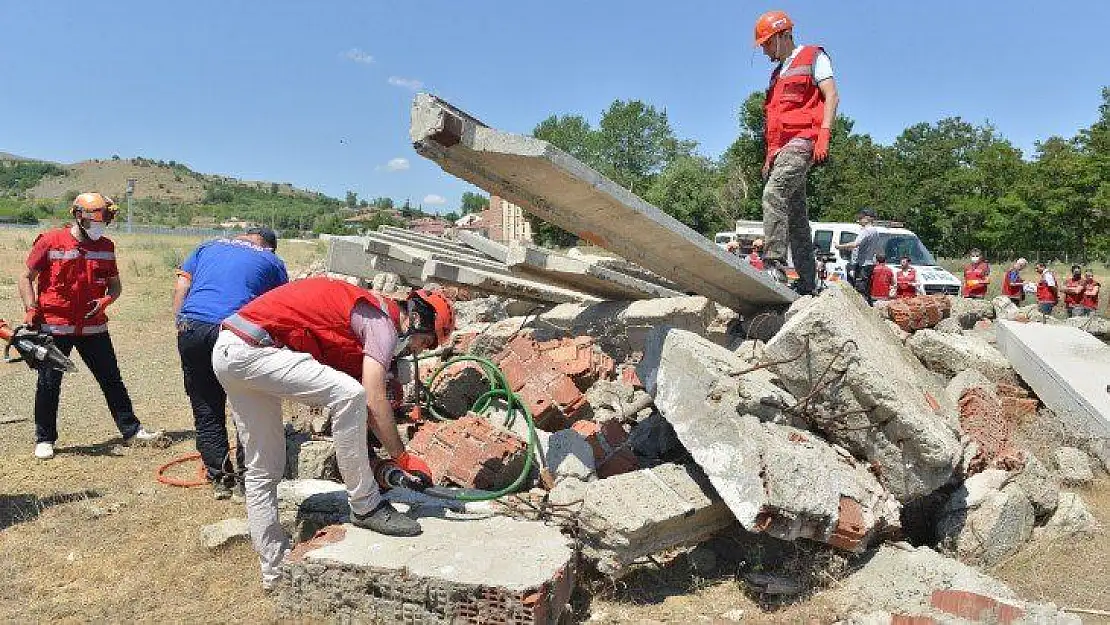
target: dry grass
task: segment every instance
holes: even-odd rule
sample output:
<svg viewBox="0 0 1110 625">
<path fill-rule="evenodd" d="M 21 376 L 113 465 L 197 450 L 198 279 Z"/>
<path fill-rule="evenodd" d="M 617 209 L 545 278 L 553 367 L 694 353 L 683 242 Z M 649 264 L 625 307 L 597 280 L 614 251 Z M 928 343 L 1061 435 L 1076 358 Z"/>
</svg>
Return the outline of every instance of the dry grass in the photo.
<svg viewBox="0 0 1110 625">
<path fill-rule="evenodd" d="M 60 410 L 58 456 L 43 463 L 32 459 L 34 374 L 22 365 L 0 366 L 0 382 L 7 391 L 0 398 L 0 421 L 27 419 L 0 426 L 0 622 L 157 620 L 175 622 L 271 620 L 273 607 L 260 591 L 256 557 L 247 544 L 215 553 L 206 552 L 198 545 L 198 528 L 220 519 L 245 515 L 241 504 L 214 501 L 206 488 L 182 489 L 157 484 L 153 475 L 159 464 L 194 450 L 191 415 L 182 386 L 170 306 L 174 261 L 184 256 L 199 240 L 176 237 L 116 237 L 125 292 L 111 310 L 114 341 L 124 378 L 142 422 L 171 432 L 176 442 L 167 450 L 123 448 L 101 394 L 87 370 L 66 377 Z M 0 230 L 0 314 L 9 319 L 22 319 L 14 279 L 34 235 L 23 231 Z M 280 250 L 292 273 L 322 254 L 317 244 L 283 242 Z"/>
</svg>

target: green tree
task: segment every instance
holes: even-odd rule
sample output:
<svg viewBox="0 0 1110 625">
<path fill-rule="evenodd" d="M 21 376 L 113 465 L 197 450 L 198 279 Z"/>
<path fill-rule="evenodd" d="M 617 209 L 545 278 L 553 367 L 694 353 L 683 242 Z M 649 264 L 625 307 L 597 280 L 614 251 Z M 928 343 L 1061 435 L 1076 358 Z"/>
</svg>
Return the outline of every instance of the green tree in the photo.
<svg viewBox="0 0 1110 625">
<path fill-rule="evenodd" d="M 598 135 L 583 117 L 575 115 L 557 116 L 553 115 L 539 123 L 533 131 L 533 136 L 546 141 L 565 151 L 572 156 L 585 163 L 593 165 L 598 164 Z"/>
<path fill-rule="evenodd" d="M 714 233 L 727 227 L 732 217 L 721 209 L 717 189 L 721 186 L 723 177 L 716 166 L 707 158 L 692 156 L 683 156 L 671 162 L 654 181 L 645 194 L 644 198 L 681 222 L 704 235 L 711 237 Z"/>
<path fill-rule="evenodd" d="M 371 206 L 379 210 L 390 210 L 394 208 L 394 203 L 392 199 L 388 197 L 377 197 L 370 202 Z"/>
<path fill-rule="evenodd" d="M 671 127 L 665 110 L 661 111 L 638 100 L 628 101 L 615 100 L 602 115 L 597 132 L 597 158 L 603 173 L 635 193 L 643 193 L 651 185 L 655 176 L 677 157 L 691 154 L 696 143 L 678 140 Z"/>
<path fill-rule="evenodd" d="M 346 193 L 345 205 L 349 208 L 356 208 L 358 204 L 358 197 L 356 192 L 348 190 Z"/>
<path fill-rule="evenodd" d="M 489 207 L 489 198 L 480 194 L 467 191 L 462 194 L 460 212 L 463 215 L 484 211 Z"/>
</svg>

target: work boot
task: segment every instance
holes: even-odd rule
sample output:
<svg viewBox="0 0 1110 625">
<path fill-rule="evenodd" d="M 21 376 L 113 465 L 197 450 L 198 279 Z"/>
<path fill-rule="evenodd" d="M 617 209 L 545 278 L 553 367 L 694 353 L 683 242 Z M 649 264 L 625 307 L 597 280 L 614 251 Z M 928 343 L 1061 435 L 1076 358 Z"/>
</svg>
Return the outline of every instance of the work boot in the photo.
<svg viewBox="0 0 1110 625">
<path fill-rule="evenodd" d="M 234 478 L 231 476 L 222 476 L 212 481 L 213 495 L 216 500 L 227 500 L 233 497 Z"/>
<path fill-rule="evenodd" d="M 54 457 L 54 445 L 50 442 L 41 442 L 36 444 L 34 451 L 34 456 L 40 460 L 46 460 Z"/>
<path fill-rule="evenodd" d="M 390 502 L 383 500 L 378 506 L 364 516 L 351 512 L 350 518 L 353 525 L 386 535 L 408 537 L 419 535 L 423 531 L 419 523 L 403 514 L 394 508 Z"/>
<path fill-rule="evenodd" d="M 124 444 L 128 446 L 166 448 L 172 441 L 160 429 L 153 432 L 148 432 L 144 427 L 140 426 L 140 428 L 135 434 L 128 438 L 124 439 Z"/>
</svg>

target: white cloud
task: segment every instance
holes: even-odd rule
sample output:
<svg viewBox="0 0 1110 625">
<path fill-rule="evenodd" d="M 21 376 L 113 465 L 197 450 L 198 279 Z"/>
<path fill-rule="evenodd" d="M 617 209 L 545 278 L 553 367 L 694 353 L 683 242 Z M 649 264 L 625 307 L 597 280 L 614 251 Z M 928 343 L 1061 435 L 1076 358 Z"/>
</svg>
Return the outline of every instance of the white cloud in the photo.
<svg viewBox="0 0 1110 625">
<path fill-rule="evenodd" d="M 407 170 L 410 168 L 410 164 L 408 160 L 404 158 L 399 157 L 389 160 L 385 167 L 386 170 L 390 172 L 395 172 Z"/>
<path fill-rule="evenodd" d="M 416 79 L 399 77 L 395 76 L 390 76 L 386 82 L 391 85 L 409 89 L 415 91 L 420 89 L 425 84 L 421 81 Z"/>
<path fill-rule="evenodd" d="M 375 58 L 359 48 L 352 48 L 342 54 L 342 57 L 354 62 L 362 64 L 372 64 Z"/>
<path fill-rule="evenodd" d="M 428 205 L 442 205 L 446 204 L 447 200 L 443 196 L 436 194 L 429 194 L 424 197 L 422 203 Z"/>
</svg>

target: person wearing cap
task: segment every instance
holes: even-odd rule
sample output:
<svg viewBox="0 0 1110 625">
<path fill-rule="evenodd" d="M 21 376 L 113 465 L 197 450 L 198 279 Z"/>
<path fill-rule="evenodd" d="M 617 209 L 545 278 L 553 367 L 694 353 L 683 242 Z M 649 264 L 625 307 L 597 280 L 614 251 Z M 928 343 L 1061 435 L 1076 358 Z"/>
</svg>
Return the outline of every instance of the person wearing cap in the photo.
<svg viewBox="0 0 1110 625">
<path fill-rule="evenodd" d="M 806 179 L 811 166 L 827 159 L 832 126 L 835 120 L 839 98 L 830 58 L 821 46 L 796 45 L 793 38 L 793 21 L 783 11 L 769 11 L 760 16 L 755 25 L 755 43 L 776 66 L 772 72 L 765 100 L 765 159 L 762 170 L 765 185 L 762 198 L 765 244 L 764 261 L 772 275 L 783 281 L 788 242 L 799 278 L 797 289 L 802 294 L 812 293 L 815 288 L 816 264 L 806 200 Z"/>
<path fill-rule="evenodd" d="M 964 267 L 964 298 L 981 299 L 986 297 L 990 280 L 990 265 L 982 259 L 981 250 L 974 248 L 969 251 L 970 263 Z"/>
<path fill-rule="evenodd" d="M 281 411 L 282 398 L 325 408 L 330 415 L 338 468 L 348 492 L 351 524 L 392 536 L 413 536 L 422 532 L 419 523 L 396 510 L 381 494 L 370 465 L 368 427 L 400 469 L 427 485 L 434 477 L 427 463 L 405 449 L 396 427 L 386 385 L 387 376 L 394 359 L 448 343 L 455 324 L 453 306 L 441 291 L 415 290 L 402 302 L 339 280 L 315 277 L 294 281 L 263 294 L 223 321 L 212 356 L 214 372 L 226 391 L 236 426 L 244 444 L 246 463 L 245 485 L 248 522 L 252 542 L 260 557 L 263 588 L 272 589 L 279 576 L 279 567 L 290 544 L 278 518 L 277 486 L 283 476 L 287 458 Z"/>
<path fill-rule="evenodd" d="M 862 229 L 854 240 L 836 245 L 837 250 L 850 250 L 850 258 L 848 266 L 848 272 L 853 285 L 862 296 L 870 302 L 871 292 L 871 273 L 875 264 L 875 253 L 871 250 L 877 231 L 874 225 L 878 213 L 872 208 L 866 207 L 859 210 L 857 214 L 857 222 Z"/>
<path fill-rule="evenodd" d="M 288 282 L 287 270 L 282 260 L 276 255 L 277 234 L 269 228 L 255 227 L 236 237 L 211 240 L 201 244 L 187 258 L 178 271 L 174 288 L 173 305 L 177 329 L 177 344 L 181 362 L 185 390 L 193 412 L 197 446 L 216 499 L 226 499 L 242 490 L 241 478 L 234 469 L 243 467 L 243 448 L 237 444 L 236 463 L 232 464 L 226 420 L 226 395 L 212 368 L 212 352 L 223 320 L 260 295 Z"/>
<path fill-rule="evenodd" d="M 1070 317 L 1081 315 L 1083 308 L 1082 304 L 1083 294 L 1086 286 L 1086 282 L 1083 276 L 1081 265 L 1076 264 L 1071 266 L 1071 275 L 1066 281 L 1063 289 L 1066 314 Z"/>
<path fill-rule="evenodd" d="M 114 201 L 99 193 L 91 192 L 78 194 L 69 209 L 75 221 L 57 229 L 47 231 L 36 237 L 18 281 L 18 288 L 26 314 L 24 323 L 51 335 L 58 348 L 67 356 L 75 348 L 99 385 L 125 444 L 157 445 L 166 440 L 162 432 L 146 430 L 135 415 L 130 396 L 122 378 L 111 338 L 108 331 L 106 309 L 119 298 L 122 291 L 114 244 L 103 232 L 116 214 Z M 33 456 L 41 460 L 53 458 L 58 435 L 57 420 L 63 372 L 46 367 L 39 367 L 34 409 L 36 443 Z"/>
</svg>

